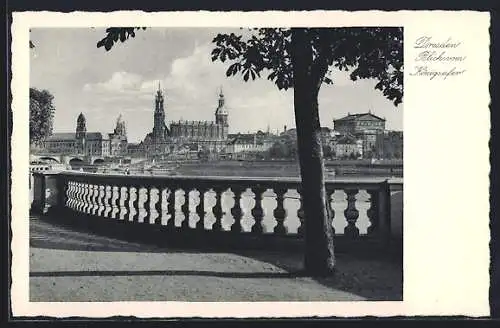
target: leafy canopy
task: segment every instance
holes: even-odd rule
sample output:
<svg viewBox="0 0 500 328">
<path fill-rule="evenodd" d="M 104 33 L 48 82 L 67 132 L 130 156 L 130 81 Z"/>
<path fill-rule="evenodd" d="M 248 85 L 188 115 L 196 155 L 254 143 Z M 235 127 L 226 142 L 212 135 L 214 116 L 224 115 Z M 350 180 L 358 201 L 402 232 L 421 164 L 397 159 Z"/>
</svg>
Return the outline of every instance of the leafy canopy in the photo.
<svg viewBox="0 0 500 328">
<path fill-rule="evenodd" d="M 34 88 L 30 88 L 30 143 L 34 144 L 38 144 L 46 138 L 51 135 L 53 124 L 53 117 L 55 110 L 53 103 L 53 95 L 46 90 L 39 90 Z"/>
<path fill-rule="evenodd" d="M 125 27 L 121 28 L 113 27 L 106 29 L 106 36 L 101 40 L 97 44 L 97 48 L 104 47 L 106 51 L 109 51 L 118 40 L 122 42 L 122 43 L 126 41 L 130 37 L 135 38 L 135 30 L 143 29 L 144 31 L 147 27 Z"/>
<path fill-rule="evenodd" d="M 374 78 L 379 81 L 374 88 L 381 90 L 386 97 L 397 105 L 402 102 L 403 94 L 403 34 L 401 28 L 315 28 L 305 29 L 313 54 L 311 69 L 312 75 L 316 74 L 321 83 L 334 84 L 335 77 L 333 73 L 334 69 L 349 71 L 351 80 Z M 211 53 L 213 61 L 232 62 L 226 71 L 227 76 L 241 75 L 245 81 L 259 77 L 264 71 L 268 74 L 267 79 L 273 81 L 279 89 L 288 89 L 294 86 L 291 40 L 293 29 L 275 28 L 254 28 L 248 37 L 234 34 L 218 34 L 213 40 L 215 47 Z"/>
</svg>

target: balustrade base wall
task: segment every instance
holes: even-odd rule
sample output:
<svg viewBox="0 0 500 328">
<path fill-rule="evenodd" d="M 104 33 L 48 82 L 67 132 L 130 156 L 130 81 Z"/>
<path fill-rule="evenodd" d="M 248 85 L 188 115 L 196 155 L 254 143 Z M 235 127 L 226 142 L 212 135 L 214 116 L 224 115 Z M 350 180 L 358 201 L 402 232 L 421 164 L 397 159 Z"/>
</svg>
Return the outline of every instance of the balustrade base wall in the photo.
<svg viewBox="0 0 500 328">
<path fill-rule="evenodd" d="M 300 235 L 278 235 L 271 233 L 256 234 L 239 232 L 189 229 L 153 224 L 137 224 L 136 222 L 119 220 L 76 212 L 68 208 L 56 208 L 41 217 L 42 219 L 78 230 L 127 241 L 140 243 L 161 248 L 169 248 L 198 251 L 212 251 L 225 252 L 247 250 L 282 251 L 302 252 L 304 240 Z M 335 253 L 355 253 L 369 256 L 397 258 L 402 258 L 402 240 L 395 239 L 390 242 L 381 243 L 380 239 L 365 235 L 354 239 L 338 234 L 335 238 Z"/>
</svg>

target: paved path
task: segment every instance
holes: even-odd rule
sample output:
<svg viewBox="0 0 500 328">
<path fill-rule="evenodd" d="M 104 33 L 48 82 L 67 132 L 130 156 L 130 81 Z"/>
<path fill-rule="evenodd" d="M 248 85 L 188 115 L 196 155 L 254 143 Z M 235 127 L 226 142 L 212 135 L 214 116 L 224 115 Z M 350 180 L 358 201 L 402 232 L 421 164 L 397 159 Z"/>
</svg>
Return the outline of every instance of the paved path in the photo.
<svg viewBox="0 0 500 328">
<path fill-rule="evenodd" d="M 305 277 L 301 274 L 302 259 L 300 254 L 251 252 L 219 253 L 203 253 L 157 248 L 71 230 L 31 217 L 30 222 L 30 301 L 287 301 L 398 300 L 402 298 L 402 265 L 366 259 L 338 258 L 339 271 L 335 277 L 320 279 Z"/>
</svg>

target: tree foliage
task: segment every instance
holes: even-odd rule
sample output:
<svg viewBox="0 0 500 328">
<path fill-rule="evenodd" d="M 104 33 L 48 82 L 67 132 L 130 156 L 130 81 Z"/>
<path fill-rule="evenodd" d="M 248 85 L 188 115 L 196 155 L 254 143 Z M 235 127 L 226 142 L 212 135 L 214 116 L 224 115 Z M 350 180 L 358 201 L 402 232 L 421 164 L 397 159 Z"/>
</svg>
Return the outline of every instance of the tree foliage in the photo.
<svg viewBox="0 0 500 328">
<path fill-rule="evenodd" d="M 97 43 L 97 48 L 104 47 L 108 52 L 113 46 L 117 41 L 124 42 L 130 37 L 135 38 L 135 31 L 141 29 L 146 29 L 146 27 L 122 27 L 120 28 L 116 27 L 106 28 L 106 36 Z"/>
<path fill-rule="evenodd" d="M 53 104 L 53 96 L 48 90 L 39 90 L 34 88 L 30 88 L 30 143 L 33 144 L 38 145 L 47 137 L 52 134 L 53 120 L 53 116 L 55 112 L 55 108 Z"/>
<path fill-rule="evenodd" d="M 341 70 L 350 71 L 350 77 L 353 81 L 360 79 L 374 78 L 378 80 L 375 88 L 382 91 L 384 95 L 396 105 L 402 102 L 403 96 L 403 38 L 402 29 L 377 27 L 375 28 L 362 27 L 358 28 L 317 28 L 305 29 L 308 41 L 313 51 L 313 62 L 312 73 L 318 82 L 318 90 L 321 83 L 335 84 L 335 70 Z M 249 37 L 245 38 L 241 35 L 232 34 L 218 34 L 213 40 L 215 47 L 211 53 L 212 61 L 231 62 L 226 72 L 227 76 L 241 75 L 245 81 L 252 80 L 266 73 L 267 79 L 273 81 L 279 89 L 293 88 L 294 84 L 293 70 L 291 54 L 291 41 L 292 29 L 274 28 L 256 28 Z"/>
<path fill-rule="evenodd" d="M 271 158 L 290 159 L 295 159 L 297 156 L 297 141 L 292 138 L 286 137 L 281 140 L 275 142 L 268 151 L 268 153 Z"/>
</svg>

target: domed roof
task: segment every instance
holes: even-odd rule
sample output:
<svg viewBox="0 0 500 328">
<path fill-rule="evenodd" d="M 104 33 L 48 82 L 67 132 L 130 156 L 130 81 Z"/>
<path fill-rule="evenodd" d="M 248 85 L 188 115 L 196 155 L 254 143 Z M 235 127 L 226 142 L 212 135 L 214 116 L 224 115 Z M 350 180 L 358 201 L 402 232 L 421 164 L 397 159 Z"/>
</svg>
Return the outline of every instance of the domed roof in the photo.
<svg viewBox="0 0 500 328">
<path fill-rule="evenodd" d="M 224 95 L 221 88 L 219 96 L 218 105 L 215 115 L 228 115 L 227 107 L 225 105 L 225 100 Z"/>
</svg>

